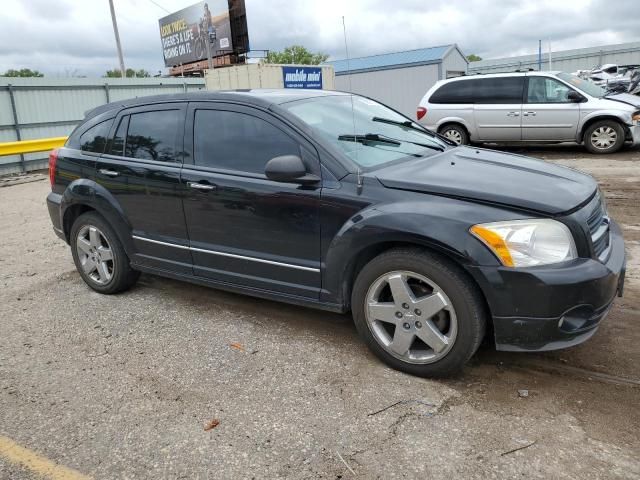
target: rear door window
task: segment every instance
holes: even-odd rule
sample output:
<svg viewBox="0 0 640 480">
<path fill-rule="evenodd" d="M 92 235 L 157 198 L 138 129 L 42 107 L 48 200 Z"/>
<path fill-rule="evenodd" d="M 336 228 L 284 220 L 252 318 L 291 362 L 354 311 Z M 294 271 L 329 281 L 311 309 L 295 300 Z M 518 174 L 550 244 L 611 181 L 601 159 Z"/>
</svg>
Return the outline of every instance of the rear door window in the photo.
<svg viewBox="0 0 640 480">
<path fill-rule="evenodd" d="M 175 147 L 178 135 L 182 133 L 179 129 L 181 111 L 177 109 L 136 113 L 130 114 L 124 150 L 124 156 L 132 158 L 165 162 L 171 162 L 180 161 L 176 157 Z"/>
<path fill-rule="evenodd" d="M 124 148 L 129 117 L 128 115 L 122 117 L 119 124 L 117 129 L 111 142 L 111 146 L 109 152 L 110 154 L 120 156 L 124 156 Z"/>
<path fill-rule="evenodd" d="M 430 103 L 441 104 L 469 104 L 473 103 L 488 104 L 522 104 L 524 85 L 524 77 L 519 76 L 517 77 L 503 77 L 477 78 L 460 81 L 455 81 L 445 84 L 436 91 L 429 100 Z"/>
<path fill-rule="evenodd" d="M 483 104 L 522 104 L 524 81 L 524 76 L 518 76 L 516 77 L 497 77 L 478 79 L 473 81 L 475 89 L 473 93 L 474 103 Z"/>
<path fill-rule="evenodd" d="M 300 155 L 300 147 L 297 141 L 267 121 L 249 114 L 231 111 L 204 109 L 199 109 L 195 111 L 194 128 L 194 156 L 196 165 L 217 169 L 254 174 L 264 174 L 266 163 L 274 157 L 285 155 Z"/>
</svg>

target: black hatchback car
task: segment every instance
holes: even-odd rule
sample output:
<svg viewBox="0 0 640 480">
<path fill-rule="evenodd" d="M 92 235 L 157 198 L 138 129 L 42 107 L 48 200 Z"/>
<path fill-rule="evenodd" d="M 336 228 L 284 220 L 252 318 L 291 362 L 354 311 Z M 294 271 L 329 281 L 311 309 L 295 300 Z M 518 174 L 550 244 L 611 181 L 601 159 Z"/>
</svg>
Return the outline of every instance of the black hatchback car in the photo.
<svg viewBox="0 0 640 480">
<path fill-rule="evenodd" d="M 536 351 L 572 346 L 591 337 L 624 285 L 625 252 L 620 229 L 608 216 L 603 196 L 591 176 L 529 158 L 476 148 L 458 147 L 376 101 L 356 95 L 324 91 L 261 90 L 155 96 L 108 104 L 91 111 L 62 148 L 50 154 L 51 192 L 46 200 L 56 233 L 70 245 L 75 263 L 84 281 L 96 291 L 109 294 L 129 289 L 142 271 L 236 292 L 339 312 L 351 311 L 359 333 L 376 355 L 395 368 L 418 375 L 441 376 L 455 372 L 471 358 L 488 330 L 499 350 Z"/>
</svg>

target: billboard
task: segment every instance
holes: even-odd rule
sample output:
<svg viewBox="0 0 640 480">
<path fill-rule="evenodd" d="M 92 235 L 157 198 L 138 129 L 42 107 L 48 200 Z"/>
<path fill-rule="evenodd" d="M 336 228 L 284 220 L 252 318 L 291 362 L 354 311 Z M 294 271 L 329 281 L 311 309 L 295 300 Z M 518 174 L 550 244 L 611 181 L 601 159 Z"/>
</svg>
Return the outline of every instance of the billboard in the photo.
<svg viewBox="0 0 640 480">
<path fill-rule="evenodd" d="M 322 68 L 318 67 L 282 66 L 284 88 L 318 89 L 322 89 Z"/>
<path fill-rule="evenodd" d="M 234 49 L 232 38 L 229 11 L 229 5 L 227 0 L 207 0 L 183 9 L 160 19 L 159 24 L 164 60 L 167 67 L 208 59 L 207 42 L 209 45 L 210 56 L 214 57 L 231 53 Z"/>
</svg>

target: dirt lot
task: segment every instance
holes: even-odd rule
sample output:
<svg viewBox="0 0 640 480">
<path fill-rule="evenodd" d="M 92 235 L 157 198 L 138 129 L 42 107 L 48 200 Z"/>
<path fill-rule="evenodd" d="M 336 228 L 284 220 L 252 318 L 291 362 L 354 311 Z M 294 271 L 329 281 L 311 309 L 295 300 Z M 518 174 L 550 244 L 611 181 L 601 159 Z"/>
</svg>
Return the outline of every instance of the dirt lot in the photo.
<svg viewBox="0 0 640 480">
<path fill-rule="evenodd" d="M 506 354 L 485 346 L 460 377 L 446 381 L 424 380 L 393 371 L 376 360 L 359 341 L 349 317 L 243 297 L 144 275 L 135 289 L 118 296 L 100 296 L 87 288 L 75 272 L 69 249 L 52 232 L 44 202 L 49 186 L 45 177 L 32 177 L 29 183 L 0 187 L 0 479 L 22 479 L 47 470 L 47 459 L 94 478 L 479 478 L 640 478 L 640 212 L 640 151 L 627 151 L 608 157 L 590 156 L 578 147 L 509 149 L 591 172 L 606 192 L 610 212 L 623 225 L 628 251 L 628 288 L 596 335 L 587 343 L 569 350 L 544 354 Z M 12 441 L 41 456 L 28 471 L 6 455 Z M 520 398 L 517 390 L 528 390 L 528 397 Z M 59 478 L 79 478 L 66 471 Z M 215 418 L 220 425 L 206 429 Z"/>
</svg>

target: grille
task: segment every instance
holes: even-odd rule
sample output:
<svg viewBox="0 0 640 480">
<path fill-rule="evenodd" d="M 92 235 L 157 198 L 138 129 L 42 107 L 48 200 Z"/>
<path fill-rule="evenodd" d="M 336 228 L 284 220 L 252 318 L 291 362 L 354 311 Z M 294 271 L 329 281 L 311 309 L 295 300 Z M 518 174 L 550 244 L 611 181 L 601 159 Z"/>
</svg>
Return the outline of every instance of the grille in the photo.
<svg viewBox="0 0 640 480">
<path fill-rule="evenodd" d="M 600 194 L 599 193 L 590 205 L 593 210 L 588 216 L 587 223 L 590 234 L 595 255 L 601 260 L 605 258 L 607 253 L 610 241 L 609 223 L 609 219 L 607 215 L 601 199 Z"/>
</svg>

